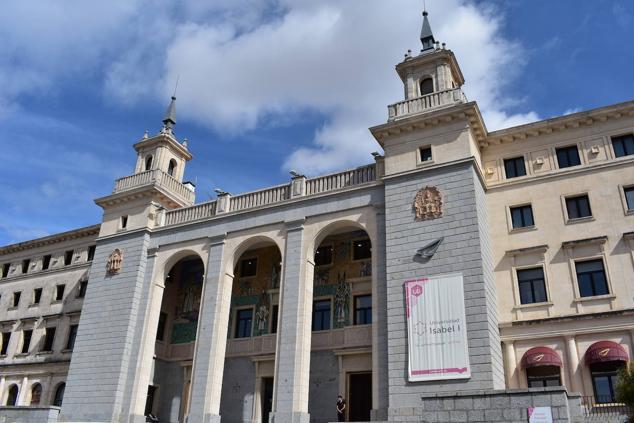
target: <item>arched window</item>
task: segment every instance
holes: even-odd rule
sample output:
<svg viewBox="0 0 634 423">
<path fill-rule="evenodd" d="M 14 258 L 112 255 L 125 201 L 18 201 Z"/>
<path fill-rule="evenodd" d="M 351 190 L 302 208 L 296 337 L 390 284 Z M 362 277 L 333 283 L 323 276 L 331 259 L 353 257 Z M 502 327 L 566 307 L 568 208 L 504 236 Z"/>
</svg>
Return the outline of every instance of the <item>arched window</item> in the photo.
<svg viewBox="0 0 634 423">
<path fill-rule="evenodd" d="M 420 90 L 421 96 L 427 95 L 430 94 L 434 92 L 434 87 L 432 78 L 426 78 L 420 81 Z"/>
<path fill-rule="evenodd" d="M 148 155 L 145 160 L 145 171 L 147 171 L 151 169 L 153 157 L 150 155 Z"/>
<path fill-rule="evenodd" d="M 9 406 L 15 406 L 17 405 L 18 393 L 18 387 L 16 384 L 12 384 L 9 388 L 7 400 L 6 405 Z"/>
<path fill-rule="evenodd" d="M 177 165 L 175 160 L 173 159 L 171 159 L 168 166 L 168 173 L 170 176 L 174 176 L 174 175 L 176 168 Z"/>
<path fill-rule="evenodd" d="M 42 388 L 41 384 L 40 383 L 36 383 L 32 385 L 31 392 L 31 398 L 30 405 L 39 405 L 41 400 Z"/>
<path fill-rule="evenodd" d="M 63 406 L 62 405 L 65 389 L 65 383 L 61 382 L 57 387 L 55 391 L 55 395 L 54 398 L 52 406 L 53 405 L 59 407 Z"/>
</svg>

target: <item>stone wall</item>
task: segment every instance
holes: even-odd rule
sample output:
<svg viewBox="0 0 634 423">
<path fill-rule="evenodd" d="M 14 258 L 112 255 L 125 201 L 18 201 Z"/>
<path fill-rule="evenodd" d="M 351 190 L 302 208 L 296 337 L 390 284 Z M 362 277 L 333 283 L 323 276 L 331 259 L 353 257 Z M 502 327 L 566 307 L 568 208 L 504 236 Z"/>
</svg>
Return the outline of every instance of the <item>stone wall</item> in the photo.
<svg viewBox="0 0 634 423">
<path fill-rule="evenodd" d="M 449 423 L 447 422 L 478 423 L 502 422 L 509 423 L 526 423 L 528 419 L 528 408 L 550 406 L 554 423 L 566 423 L 574 421 L 582 421 L 581 396 L 568 394 L 564 387 L 554 387 L 495 391 L 484 391 L 469 393 L 440 394 L 426 396 L 420 399 L 418 406 L 390 410 L 389 422 Z"/>
<path fill-rule="evenodd" d="M 154 407 L 159 421 L 167 423 L 179 423 L 179 419 L 181 414 L 182 398 L 184 385 L 183 380 L 183 367 L 180 362 L 168 362 L 155 358 L 152 384 L 158 387 L 157 395 L 154 400 Z"/>
<path fill-rule="evenodd" d="M 497 333 L 497 314 L 495 304 L 495 293 L 488 238 L 481 239 L 482 234 L 486 232 L 487 225 L 483 191 L 471 161 L 464 162 L 392 178 L 385 179 L 386 243 L 386 258 L 388 335 L 389 403 L 390 409 L 420 405 L 420 396 L 433 393 L 499 389 L 503 388 L 503 372 L 499 340 Z M 469 380 L 426 383 L 411 383 L 407 381 L 407 337 L 403 286 L 404 280 L 458 272 L 464 276 L 465 306 L 469 344 L 469 357 L 472 376 Z M 427 186 L 437 187 L 443 195 L 443 216 L 437 219 L 422 221 L 416 220 L 413 208 L 413 202 L 417 192 Z M 426 263 L 414 261 L 414 255 L 420 247 L 440 237 L 445 237 L 434 257 Z"/>
<path fill-rule="evenodd" d="M 5 423 L 56 423 L 60 408 L 51 406 L 49 407 L 0 407 L 0 422 Z"/>
<path fill-rule="evenodd" d="M 225 364 L 220 407 L 220 415 L 223 422 L 247 423 L 252 423 L 251 419 L 253 411 L 254 394 L 255 388 L 255 365 L 250 358 L 226 358 Z"/>
<path fill-rule="evenodd" d="M 336 421 L 337 418 L 335 406 L 339 389 L 338 366 L 337 358 L 331 351 L 311 352 L 311 362 L 309 392 L 309 411 L 311 423 L 325 423 L 331 421 Z"/>
</svg>

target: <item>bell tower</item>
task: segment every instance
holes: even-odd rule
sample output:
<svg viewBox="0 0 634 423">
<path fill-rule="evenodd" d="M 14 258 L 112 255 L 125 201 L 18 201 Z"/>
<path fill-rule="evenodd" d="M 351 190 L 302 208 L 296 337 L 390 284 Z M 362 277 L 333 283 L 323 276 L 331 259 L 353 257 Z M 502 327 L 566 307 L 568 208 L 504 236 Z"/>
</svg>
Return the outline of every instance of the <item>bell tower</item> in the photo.
<svg viewBox="0 0 634 423">
<path fill-rule="evenodd" d="M 150 137 L 146 131 L 142 139 L 133 145 L 138 155 L 133 174 L 116 180 L 112 194 L 94 201 L 105 210 L 100 236 L 110 235 L 135 229 L 150 228 L 161 224 L 162 211 L 192 205 L 195 199 L 195 186 L 190 182 L 183 182 L 186 163 L 193 158 L 188 150 L 187 139 L 180 143 L 173 132 L 176 121 L 176 97 L 172 96 L 164 118 L 161 130 L 155 135 Z"/>
</svg>

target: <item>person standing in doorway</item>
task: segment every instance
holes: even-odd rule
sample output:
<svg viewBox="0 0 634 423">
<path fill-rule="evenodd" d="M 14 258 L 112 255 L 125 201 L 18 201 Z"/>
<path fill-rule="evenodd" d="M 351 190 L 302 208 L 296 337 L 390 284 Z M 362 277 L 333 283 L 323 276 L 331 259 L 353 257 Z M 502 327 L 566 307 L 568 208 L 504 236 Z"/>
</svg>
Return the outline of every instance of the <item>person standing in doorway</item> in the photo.
<svg viewBox="0 0 634 423">
<path fill-rule="evenodd" d="M 337 412 L 338 422 L 345 422 L 345 415 L 346 405 L 345 401 L 341 395 L 339 395 L 337 399 L 337 403 L 336 406 Z"/>
</svg>

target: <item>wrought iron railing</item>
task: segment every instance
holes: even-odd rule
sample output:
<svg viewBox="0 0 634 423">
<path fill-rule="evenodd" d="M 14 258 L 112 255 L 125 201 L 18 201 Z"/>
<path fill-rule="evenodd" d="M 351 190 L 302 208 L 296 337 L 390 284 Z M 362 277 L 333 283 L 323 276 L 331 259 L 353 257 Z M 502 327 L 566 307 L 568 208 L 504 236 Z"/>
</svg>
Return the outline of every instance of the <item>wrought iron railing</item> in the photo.
<svg viewBox="0 0 634 423">
<path fill-rule="evenodd" d="M 585 416 L 628 416 L 630 412 L 629 408 L 624 404 L 618 403 L 611 397 L 604 397 L 600 396 L 596 398 L 593 396 L 582 396 L 582 407 Z"/>
</svg>

